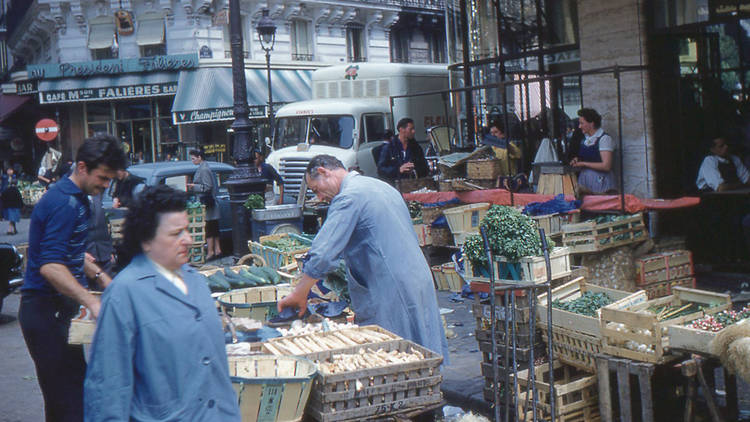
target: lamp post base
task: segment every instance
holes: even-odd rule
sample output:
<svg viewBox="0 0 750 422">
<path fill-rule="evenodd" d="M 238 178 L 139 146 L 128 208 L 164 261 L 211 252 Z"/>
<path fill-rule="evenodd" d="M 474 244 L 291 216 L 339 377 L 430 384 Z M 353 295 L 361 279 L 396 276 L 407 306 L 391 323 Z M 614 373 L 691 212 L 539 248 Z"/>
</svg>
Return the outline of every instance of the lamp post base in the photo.
<svg viewBox="0 0 750 422">
<path fill-rule="evenodd" d="M 262 178 L 256 167 L 251 167 L 245 164 L 238 167 L 230 178 L 225 183 L 229 191 L 232 220 L 232 247 L 234 257 L 241 257 L 249 253 L 248 245 L 248 241 L 251 237 L 251 230 L 250 211 L 243 205 L 251 194 L 258 194 L 264 197 L 267 180 Z"/>
</svg>

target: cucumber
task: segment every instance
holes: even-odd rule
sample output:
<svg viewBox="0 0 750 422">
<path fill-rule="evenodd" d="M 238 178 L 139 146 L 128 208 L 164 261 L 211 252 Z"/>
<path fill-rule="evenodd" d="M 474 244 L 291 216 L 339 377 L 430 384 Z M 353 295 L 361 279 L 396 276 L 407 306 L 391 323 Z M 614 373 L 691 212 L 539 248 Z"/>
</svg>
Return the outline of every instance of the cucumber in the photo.
<svg viewBox="0 0 750 422">
<path fill-rule="evenodd" d="M 266 266 L 267 267 L 260 267 L 259 269 L 263 272 L 267 274 L 267 278 L 271 281 L 272 284 L 277 284 L 281 281 L 281 277 L 279 273 L 274 269 Z"/>
<path fill-rule="evenodd" d="M 221 291 L 226 291 L 231 289 L 230 285 L 221 272 L 217 272 L 206 278 L 209 280 L 209 287 L 212 292 Z"/>
<path fill-rule="evenodd" d="M 224 269 L 224 275 L 231 286 L 235 289 L 240 288 L 249 287 L 251 286 L 247 286 L 247 281 L 237 273 L 233 271 L 230 267 L 226 266 Z"/>
<path fill-rule="evenodd" d="M 263 280 L 262 284 L 272 284 L 271 281 L 265 271 L 262 270 L 262 267 L 249 267 L 247 270 L 249 273 L 258 278 Z"/>
<path fill-rule="evenodd" d="M 257 286 L 261 285 L 266 284 L 265 279 L 263 279 L 249 272 L 245 269 L 244 268 L 240 270 L 239 275 L 245 278 L 245 279 L 249 281 L 247 282 L 253 286 Z"/>
</svg>

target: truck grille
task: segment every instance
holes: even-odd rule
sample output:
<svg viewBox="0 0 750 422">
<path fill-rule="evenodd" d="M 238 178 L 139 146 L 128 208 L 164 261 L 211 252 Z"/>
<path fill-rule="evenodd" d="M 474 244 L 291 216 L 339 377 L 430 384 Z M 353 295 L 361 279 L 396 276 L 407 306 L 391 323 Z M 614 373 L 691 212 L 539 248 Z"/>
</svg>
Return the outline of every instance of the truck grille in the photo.
<svg viewBox="0 0 750 422">
<path fill-rule="evenodd" d="M 279 172 L 283 179 L 285 192 L 296 197 L 299 191 L 309 159 L 305 158 L 281 158 L 279 165 Z M 308 189 L 306 197 L 313 196 L 312 192 Z"/>
</svg>

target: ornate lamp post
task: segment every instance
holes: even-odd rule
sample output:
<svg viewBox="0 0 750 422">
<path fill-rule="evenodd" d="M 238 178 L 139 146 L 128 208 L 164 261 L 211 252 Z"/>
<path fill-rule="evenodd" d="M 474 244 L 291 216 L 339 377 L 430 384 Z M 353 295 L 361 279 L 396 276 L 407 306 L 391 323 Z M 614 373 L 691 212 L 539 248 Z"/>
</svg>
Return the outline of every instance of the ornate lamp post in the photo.
<svg viewBox="0 0 750 422">
<path fill-rule="evenodd" d="M 274 119 L 273 102 L 271 80 L 271 74 L 270 53 L 274 48 L 276 27 L 269 15 L 269 10 L 265 7 L 262 11 L 262 16 L 258 23 L 256 28 L 261 47 L 266 53 L 267 76 L 268 88 L 268 114 L 271 137 L 274 135 Z"/>
<path fill-rule="evenodd" d="M 229 0 L 230 23 L 230 38 L 232 65 L 234 106 L 233 108 L 235 120 L 231 126 L 234 134 L 233 143 L 233 157 L 235 161 L 236 170 L 226 183 L 229 189 L 232 218 L 232 232 L 233 254 L 239 257 L 247 253 L 247 241 L 250 237 L 250 220 L 248 210 L 244 207 L 244 203 L 250 194 L 264 194 L 266 182 L 252 163 L 254 159 L 253 153 L 255 146 L 251 138 L 251 126 L 247 101 L 246 82 L 245 73 L 241 19 L 239 0 Z"/>
</svg>

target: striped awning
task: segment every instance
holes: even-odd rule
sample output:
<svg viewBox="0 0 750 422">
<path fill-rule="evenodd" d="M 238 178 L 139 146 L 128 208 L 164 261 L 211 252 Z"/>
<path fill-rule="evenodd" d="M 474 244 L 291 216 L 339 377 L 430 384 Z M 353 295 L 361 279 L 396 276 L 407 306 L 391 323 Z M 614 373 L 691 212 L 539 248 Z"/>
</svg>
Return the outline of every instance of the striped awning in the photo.
<svg viewBox="0 0 750 422">
<path fill-rule="evenodd" d="M 232 69 L 228 67 L 216 67 L 180 72 L 179 87 L 172 106 L 173 121 L 177 124 L 182 124 L 212 121 L 233 120 L 233 98 Z M 294 70 L 272 69 L 271 80 L 274 105 L 311 99 L 312 94 L 311 81 L 312 70 Z M 248 106 L 250 106 L 250 117 L 267 117 L 268 94 L 267 69 L 245 69 Z"/>
<path fill-rule="evenodd" d="M 123 74 L 115 76 L 98 76 L 83 78 L 73 78 L 44 80 L 39 83 L 39 94 L 40 104 L 106 100 L 151 97 L 174 95 L 177 91 L 178 77 L 178 72 L 153 72 L 155 73 L 131 74 Z"/>
</svg>

